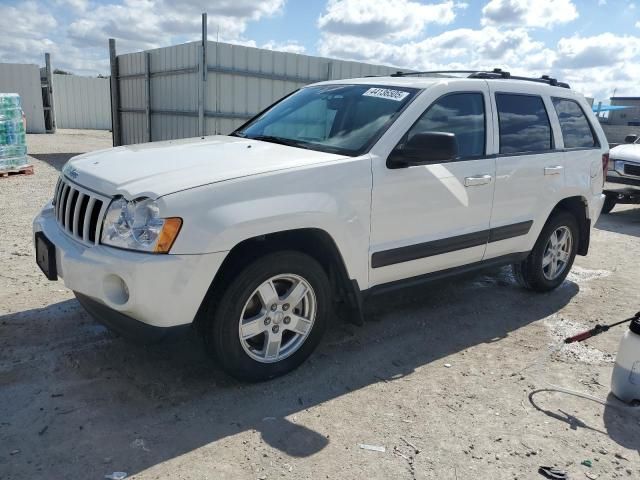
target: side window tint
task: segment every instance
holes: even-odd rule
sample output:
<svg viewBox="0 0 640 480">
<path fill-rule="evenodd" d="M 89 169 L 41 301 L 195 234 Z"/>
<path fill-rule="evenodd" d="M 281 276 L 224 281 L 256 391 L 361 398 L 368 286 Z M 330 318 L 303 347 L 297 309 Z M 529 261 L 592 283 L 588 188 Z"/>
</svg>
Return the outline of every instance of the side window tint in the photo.
<svg viewBox="0 0 640 480">
<path fill-rule="evenodd" d="M 551 126 L 542 98 L 538 96 L 515 94 L 506 94 L 498 93 L 496 96 L 499 124 L 500 154 L 525 153 L 546 151 L 553 149 Z"/>
<path fill-rule="evenodd" d="M 553 98 L 552 100 L 557 113 L 563 137 L 565 148 L 577 148 L 594 147 L 599 145 L 594 137 L 591 127 L 582 109 L 576 101 L 558 98 Z"/>
<path fill-rule="evenodd" d="M 482 156 L 485 152 L 485 119 L 484 98 L 482 93 L 458 93 L 448 95 L 435 101 L 412 127 L 407 134 L 407 140 L 417 133 L 434 132 L 455 133 L 458 146 L 459 157 L 464 158 Z"/>
</svg>

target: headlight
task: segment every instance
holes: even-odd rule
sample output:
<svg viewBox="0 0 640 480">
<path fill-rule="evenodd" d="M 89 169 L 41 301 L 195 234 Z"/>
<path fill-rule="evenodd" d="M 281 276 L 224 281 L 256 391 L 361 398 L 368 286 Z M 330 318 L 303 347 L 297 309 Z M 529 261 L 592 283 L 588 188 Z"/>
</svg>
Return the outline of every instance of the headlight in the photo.
<svg viewBox="0 0 640 480">
<path fill-rule="evenodd" d="M 178 234 L 182 223 L 181 219 L 176 217 L 160 219 L 158 205 L 154 200 L 143 198 L 132 201 L 128 201 L 123 198 L 117 198 L 111 202 L 104 219 L 101 238 L 101 243 L 119 248 L 149 252 L 162 253 L 167 253 L 170 249 Z"/>
</svg>

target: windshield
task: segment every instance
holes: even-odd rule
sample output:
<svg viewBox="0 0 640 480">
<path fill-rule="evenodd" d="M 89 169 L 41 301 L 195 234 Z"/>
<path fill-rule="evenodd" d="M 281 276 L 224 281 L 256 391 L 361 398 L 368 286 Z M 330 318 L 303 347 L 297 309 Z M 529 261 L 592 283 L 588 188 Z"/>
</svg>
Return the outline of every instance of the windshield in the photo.
<svg viewBox="0 0 640 480">
<path fill-rule="evenodd" d="M 324 85 L 303 88 L 270 108 L 258 117 L 234 132 L 232 135 L 316 150 L 349 155 L 361 155 L 373 144 L 417 93 L 418 89 L 399 87 L 385 87 L 370 85 Z"/>
</svg>

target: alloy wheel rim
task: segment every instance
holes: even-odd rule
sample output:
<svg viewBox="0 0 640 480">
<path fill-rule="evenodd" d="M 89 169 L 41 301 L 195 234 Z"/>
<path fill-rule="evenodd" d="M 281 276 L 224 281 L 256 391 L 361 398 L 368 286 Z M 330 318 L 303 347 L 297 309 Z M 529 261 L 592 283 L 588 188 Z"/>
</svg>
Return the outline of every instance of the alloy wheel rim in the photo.
<svg viewBox="0 0 640 480">
<path fill-rule="evenodd" d="M 298 351 L 310 334 L 316 317 L 317 303 L 315 293 L 309 282 L 296 274 L 281 274 L 272 277 L 262 283 L 249 297 L 242 310 L 238 331 L 240 342 L 245 352 L 253 359 L 261 363 L 274 363 L 283 360 Z"/>
<path fill-rule="evenodd" d="M 550 281 L 555 280 L 562 275 L 565 271 L 569 262 L 573 245 L 573 240 L 571 230 L 565 226 L 561 226 L 553 231 L 545 247 L 542 263 L 543 274 L 546 279 Z"/>
</svg>

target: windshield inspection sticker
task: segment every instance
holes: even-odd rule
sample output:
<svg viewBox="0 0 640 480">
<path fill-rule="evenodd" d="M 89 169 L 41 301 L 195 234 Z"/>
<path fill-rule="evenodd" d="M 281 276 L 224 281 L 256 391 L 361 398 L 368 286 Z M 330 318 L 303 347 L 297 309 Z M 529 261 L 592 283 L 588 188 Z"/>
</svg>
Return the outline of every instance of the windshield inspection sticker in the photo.
<svg viewBox="0 0 640 480">
<path fill-rule="evenodd" d="M 365 93 L 364 91 L 363 96 L 368 96 L 373 97 L 382 98 L 395 101 L 402 101 L 405 97 L 409 95 L 409 92 L 391 89 L 381 88 L 377 88 L 369 88 Z"/>
</svg>

